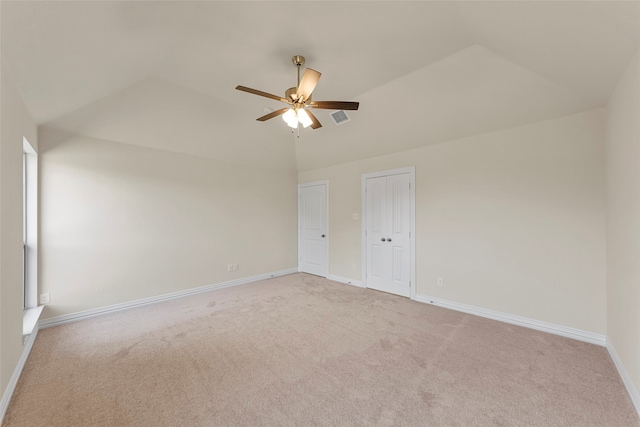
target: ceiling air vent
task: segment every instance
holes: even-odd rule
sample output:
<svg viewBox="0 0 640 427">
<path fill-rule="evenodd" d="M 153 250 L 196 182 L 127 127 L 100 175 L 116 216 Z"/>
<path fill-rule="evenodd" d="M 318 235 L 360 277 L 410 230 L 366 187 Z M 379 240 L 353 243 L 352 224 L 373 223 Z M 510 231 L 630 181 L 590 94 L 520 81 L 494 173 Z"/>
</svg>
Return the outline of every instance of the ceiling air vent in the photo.
<svg viewBox="0 0 640 427">
<path fill-rule="evenodd" d="M 349 118 L 344 110 L 341 110 L 330 113 L 331 118 L 332 118 L 336 125 L 339 125 L 346 122 L 350 121 L 350 118 Z"/>
</svg>

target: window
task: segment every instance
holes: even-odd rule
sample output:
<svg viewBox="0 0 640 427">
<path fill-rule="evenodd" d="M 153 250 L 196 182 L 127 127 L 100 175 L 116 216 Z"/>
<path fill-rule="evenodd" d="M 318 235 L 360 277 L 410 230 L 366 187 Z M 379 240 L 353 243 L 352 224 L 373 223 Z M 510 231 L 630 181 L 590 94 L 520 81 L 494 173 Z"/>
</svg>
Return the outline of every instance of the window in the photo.
<svg viewBox="0 0 640 427">
<path fill-rule="evenodd" d="M 26 165 L 27 153 L 23 151 L 22 162 L 23 167 L 22 192 L 23 209 L 22 213 L 23 225 L 22 231 L 23 239 L 23 309 L 28 308 L 27 298 L 28 300 L 27 293 L 27 194 Z"/>
<path fill-rule="evenodd" d="M 37 231 L 38 171 L 37 154 L 27 139 L 23 137 L 23 262 L 23 306 L 24 310 L 23 335 L 27 335 L 31 333 L 41 310 L 36 308 L 38 304 L 37 295 L 37 276 L 38 270 Z M 37 313 L 34 320 L 34 313 Z"/>
</svg>

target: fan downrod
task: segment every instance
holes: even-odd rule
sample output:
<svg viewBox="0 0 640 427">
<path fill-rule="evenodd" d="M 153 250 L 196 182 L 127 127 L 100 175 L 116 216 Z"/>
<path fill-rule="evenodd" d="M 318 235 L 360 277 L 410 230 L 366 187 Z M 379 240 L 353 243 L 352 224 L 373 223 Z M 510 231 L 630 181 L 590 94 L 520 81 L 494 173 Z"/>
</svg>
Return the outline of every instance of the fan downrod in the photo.
<svg viewBox="0 0 640 427">
<path fill-rule="evenodd" d="M 295 96 L 291 97 L 290 93 L 291 89 L 295 89 L 293 93 L 295 94 L 297 91 L 297 87 L 299 87 L 300 83 L 300 71 L 301 67 L 305 62 L 305 58 L 301 55 L 296 55 L 292 57 L 292 61 L 295 66 L 296 66 L 297 70 L 297 83 L 296 88 L 290 88 L 286 93 L 285 97 L 290 97 L 294 100 L 295 100 Z"/>
</svg>

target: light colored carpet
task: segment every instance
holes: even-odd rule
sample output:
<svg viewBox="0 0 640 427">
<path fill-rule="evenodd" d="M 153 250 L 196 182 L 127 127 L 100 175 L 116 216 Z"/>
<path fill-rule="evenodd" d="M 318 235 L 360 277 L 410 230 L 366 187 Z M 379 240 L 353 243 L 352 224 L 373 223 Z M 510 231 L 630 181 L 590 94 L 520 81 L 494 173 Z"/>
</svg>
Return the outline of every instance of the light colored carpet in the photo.
<svg viewBox="0 0 640 427">
<path fill-rule="evenodd" d="M 597 346 L 419 303 L 400 297 L 344 285 L 310 275 L 296 274 L 142 307 L 40 331 L 3 424 L 7 426 L 347 426 L 356 425 L 449 426 L 636 426 L 640 423 L 606 350 Z"/>
</svg>

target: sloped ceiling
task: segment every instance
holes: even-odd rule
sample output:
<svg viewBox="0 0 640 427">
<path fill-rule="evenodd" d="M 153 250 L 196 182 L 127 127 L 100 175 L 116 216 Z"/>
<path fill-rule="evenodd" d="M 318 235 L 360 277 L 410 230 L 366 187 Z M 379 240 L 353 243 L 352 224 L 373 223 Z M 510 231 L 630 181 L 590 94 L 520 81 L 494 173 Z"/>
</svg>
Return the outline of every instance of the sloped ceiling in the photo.
<svg viewBox="0 0 640 427">
<path fill-rule="evenodd" d="M 640 1 L 592 1 L 352 2 L 298 1 L 276 2 L 14 2 L 2 1 L 2 59 L 37 123 L 46 127 L 97 138 L 163 149 L 249 165 L 307 170 L 542 120 L 604 106 L 611 91 L 640 42 Z M 289 58 L 295 54 L 305 55 L 308 66 L 324 73 L 313 96 L 319 100 L 360 100 L 360 111 L 349 112 L 352 121 L 336 127 L 325 110 L 316 112 L 324 127 L 318 130 L 303 129 L 297 139 L 279 118 L 262 124 L 254 120 L 279 103 L 233 90 L 239 84 L 278 94 L 295 85 L 296 71 Z"/>
</svg>

